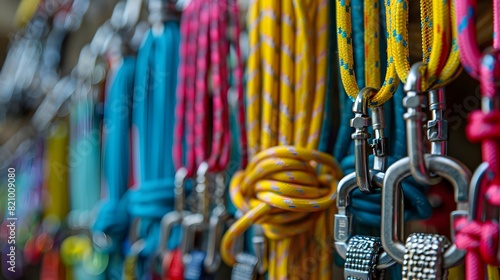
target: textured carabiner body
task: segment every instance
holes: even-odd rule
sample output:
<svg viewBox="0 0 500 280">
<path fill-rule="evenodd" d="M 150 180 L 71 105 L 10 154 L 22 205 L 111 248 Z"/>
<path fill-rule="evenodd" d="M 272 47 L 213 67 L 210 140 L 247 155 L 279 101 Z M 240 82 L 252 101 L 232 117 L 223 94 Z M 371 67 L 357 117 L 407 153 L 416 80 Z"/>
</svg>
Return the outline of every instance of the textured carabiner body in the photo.
<svg viewBox="0 0 500 280">
<path fill-rule="evenodd" d="M 421 89 L 422 80 L 425 76 L 424 72 L 426 67 L 423 63 L 419 62 L 412 66 L 406 83 L 404 87 L 407 94 L 403 101 L 403 106 L 408 109 L 404 116 L 405 121 L 406 119 L 408 155 L 410 159 L 411 174 L 416 181 L 423 184 L 433 185 L 440 182 L 440 178 L 431 176 L 425 163 L 424 156 L 426 152 L 424 145 L 423 128 L 424 121 L 426 120 L 426 114 L 422 110 L 426 103 L 425 98 L 421 93 L 424 91 Z"/>
<path fill-rule="evenodd" d="M 401 187 L 401 182 L 406 178 L 412 175 L 410 164 L 410 158 L 406 157 L 398 161 L 389 167 L 386 173 L 384 180 L 382 194 L 382 221 L 381 234 L 383 247 L 388 254 L 399 263 L 402 264 L 405 251 L 404 244 L 398 238 L 399 233 L 395 225 L 398 225 L 398 218 L 404 213 L 394 213 L 395 198 Z M 457 203 L 457 210 L 451 213 L 452 224 L 460 217 L 467 217 L 469 209 L 468 201 L 468 186 L 470 179 L 470 172 L 464 165 L 450 157 L 439 156 L 435 155 L 425 155 L 426 164 L 431 172 L 447 180 L 453 185 L 455 192 L 455 200 Z M 446 250 L 444 257 L 444 268 L 448 268 L 457 265 L 465 255 L 465 251 L 459 250 L 453 245 Z"/>
</svg>

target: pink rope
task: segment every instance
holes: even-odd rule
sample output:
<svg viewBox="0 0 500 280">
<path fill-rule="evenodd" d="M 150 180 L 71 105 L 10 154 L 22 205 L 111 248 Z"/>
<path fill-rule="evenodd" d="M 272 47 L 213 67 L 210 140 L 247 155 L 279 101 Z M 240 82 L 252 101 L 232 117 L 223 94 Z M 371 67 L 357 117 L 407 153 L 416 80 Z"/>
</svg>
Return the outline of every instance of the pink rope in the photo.
<svg viewBox="0 0 500 280">
<path fill-rule="evenodd" d="M 493 24 L 494 28 L 493 45 L 494 50 L 483 55 L 477 42 L 475 21 L 476 13 L 476 0 L 456 0 L 457 23 L 458 33 L 458 43 L 460 50 L 462 63 L 469 74 L 480 82 L 482 97 L 495 98 L 499 97 L 498 86 L 500 79 L 500 0 L 493 0 Z M 482 221 L 480 212 L 476 217 L 471 217 L 457 221 L 455 225 L 456 233 L 455 243 L 458 248 L 467 250 L 466 259 L 466 279 L 484 279 L 485 274 L 484 263 L 495 265 L 500 264 L 497 258 L 499 231 L 499 225 L 493 221 Z M 482 143 L 482 160 L 489 163 L 489 169 L 495 174 L 493 179 L 481 183 L 480 201 L 470 201 L 481 206 L 486 203 L 496 206 L 500 206 L 500 110 L 494 108 L 490 111 L 477 111 L 470 114 L 467 129 L 467 135 L 470 140 Z"/>
<path fill-rule="evenodd" d="M 181 43 L 181 57 L 179 69 L 179 82 L 177 95 L 175 140 L 174 145 L 174 160 L 177 169 L 184 167 L 188 170 L 188 176 L 195 174 L 195 168 L 207 160 L 210 172 L 219 172 L 225 170 L 229 161 L 231 146 L 231 138 L 229 122 L 228 95 L 229 88 L 227 59 L 230 53 L 229 42 L 226 37 L 228 30 L 228 19 L 229 13 L 238 13 L 237 4 L 231 5 L 234 9 L 230 10 L 227 2 L 215 0 L 192 0 L 183 13 L 181 25 L 182 38 Z M 243 96 L 241 55 L 239 49 L 239 44 L 236 40 L 235 45 L 238 63 L 235 72 L 238 94 Z M 244 111 L 239 113 L 239 121 L 243 123 L 240 127 L 244 126 Z M 240 103 L 239 108 L 243 109 L 243 99 L 239 98 Z M 239 25 L 236 34 L 239 38 Z M 185 139 L 186 147 L 182 146 Z M 185 150 L 185 164 L 183 158 Z M 246 138 L 244 142 L 246 148 Z"/>
</svg>

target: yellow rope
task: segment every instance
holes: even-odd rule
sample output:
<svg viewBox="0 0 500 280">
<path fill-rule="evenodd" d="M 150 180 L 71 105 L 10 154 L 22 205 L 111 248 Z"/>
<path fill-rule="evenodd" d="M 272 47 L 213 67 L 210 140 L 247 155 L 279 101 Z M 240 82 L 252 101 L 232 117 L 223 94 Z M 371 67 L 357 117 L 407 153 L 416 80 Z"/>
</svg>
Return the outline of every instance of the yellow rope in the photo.
<svg viewBox="0 0 500 280">
<path fill-rule="evenodd" d="M 422 90 L 428 90 L 443 87 L 452 81 L 460 71 L 460 64 L 455 21 L 454 1 L 447 0 L 441 1 L 421 0 L 420 2 L 422 37 L 422 45 L 423 61 L 427 66 L 425 77 L 422 81 Z M 407 0 L 400 1 L 390 1 L 390 6 L 386 8 L 387 16 L 390 20 L 389 23 L 390 43 L 394 51 L 394 56 L 396 68 L 399 78 L 406 83 L 410 68 L 408 41 L 408 18 L 409 4 Z"/>
<path fill-rule="evenodd" d="M 40 0 L 22 0 L 19 5 L 16 11 L 15 18 L 15 25 L 18 27 L 24 27 L 33 17 L 36 11 L 39 4 Z"/>
<path fill-rule="evenodd" d="M 379 47 L 380 35 L 381 31 L 379 27 L 379 0 L 364 0 L 364 22 L 365 30 L 364 35 L 365 67 L 365 85 L 380 90 L 370 98 L 370 106 L 379 106 L 391 98 L 397 88 L 398 82 L 396 70 L 393 57 L 394 53 L 391 44 L 387 43 L 387 66 L 385 80 L 381 86 L 380 52 Z M 352 31 L 351 20 L 351 0 L 337 0 L 337 16 L 337 36 L 339 56 L 340 73 L 343 84 L 347 94 L 354 100 L 358 94 L 360 89 L 357 83 L 354 68 Z M 389 25 L 389 19 L 387 18 L 387 25 Z M 388 37 L 392 36 L 389 32 Z"/>
<path fill-rule="evenodd" d="M 245 214 L 225 233 L 221 246 L 221 254 L 224 261 L 232 266 L 236 259 L 232 249 L 236 239 L 255 223 L 262 225 L 268 244 L 268 252 L 263 260 L 267 267 L 269 279 L 292 279 L 297 276 L 309 279 L 331 279 L 331 265 L 333 258 L 331 247 L 324 246 L 333 233 L 333 214 L 332 207 L 336 194 L 336 185 L 341 176 L 341 170 L 331 155 L 316 151 L 319 143 L 326 93 L 328 34 L 328 0 L 303 0 L 281 1 L 254 0 L 250 5 L 248 17 L 250 50 L 247 67 L 247 117 L 250 163 L 246 169 L 235 174 L 231 182 L 230 191 L 232 202 Z M 309 259 L 315 259 L 317 265 L 312 269 L 306 264 Z"/>
</svg>

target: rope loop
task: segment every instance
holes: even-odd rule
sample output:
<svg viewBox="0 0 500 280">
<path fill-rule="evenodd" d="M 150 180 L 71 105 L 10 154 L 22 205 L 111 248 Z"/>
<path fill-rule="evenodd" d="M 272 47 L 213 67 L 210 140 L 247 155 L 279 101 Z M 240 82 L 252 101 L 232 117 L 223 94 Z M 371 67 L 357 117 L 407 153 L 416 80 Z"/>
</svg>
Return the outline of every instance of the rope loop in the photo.
<svg viewBox="0 0 500 280">
<path fill-rule="evenodd" d="M 336 197 L 336 185 L 342 174 L 339 165 L 332 156 L 318 151 L 288 146 L 278 146 L 264 150 L 253 157 L 246 169 L 234 175 L 230 188 L 230 193 L 233 203 L 245 214 L 229 229 L 222 242 L 222 257 L 227 264 L 234 264 L 235 260 L 231 252 L 235 241 L 242 234 L 254 223 L 261 224 L 267 238 L 274 240 L 282 239 L 304 233 L 314 227 L 316 220 L 322 215 L 322 211 L 330 209 Z"/>
</svg>

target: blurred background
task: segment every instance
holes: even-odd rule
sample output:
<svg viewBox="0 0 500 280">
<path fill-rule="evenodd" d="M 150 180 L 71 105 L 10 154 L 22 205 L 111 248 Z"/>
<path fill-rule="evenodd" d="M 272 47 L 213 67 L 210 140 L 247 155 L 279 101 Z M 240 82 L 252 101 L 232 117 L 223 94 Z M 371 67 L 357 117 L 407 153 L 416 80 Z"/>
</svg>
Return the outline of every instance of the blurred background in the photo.
<svg viewBox="0 0 500 280">
<path fill-rule="evenodd" d="M 70 18 L 61 17 L 63 31 L 53 36 L 63 36 L 54 40 L 53 51 L 40 53 L 36 41 L 26 41 L 26 45 L 34 44 L 33 48 L 24 48 L 25 53 L 21 55 L 13 53 L 10 62 L 7 55 L 9 50 L 14 48 L 15 39 L 26 35 L 47 38 L 49 31 L 38 28 L 35 22 L 29 32 L 21 32 L 26 26 L 26 19 L 21 14 L 28 14 L 36 1 L 0 0 L 0 63 L 1 67 L 0 78 L 0 170 L 6 166 L 8 158 L 2 152 L 15 150 L 22 139 L 17 138 L 30 121 L 44 96 L 44 89 L 51 88 L 63 77 L 69 75 L 77 63 L 81 51 L 84 45 L 90 42 L 99 26 L 110 18 L 116 0 L 78 0 L 86 7 L 80 16 L 77 12 Z M 471 111 L 480 109 L 480 97 L 478 84 L 463 71 L 460 76 L 446 89 L 447 107 L 444 115 L 449 124 L 449 139 L 448 154 L 464 162 L 472 171 L 480 164 L 481 156 L 479 145 L 471 143 L 465 138 L 465 129 L 467 122 L 467 116 Z M 491 1 L 482 1 L 478 3 L 479 16 L 478 21 L 478 29 L 479 41 L 486 46 L 491 44 L 492 23 L 492 12 Z M 455 206 L 441 200 L 451 194 L 451 187 L 442 193 L 434 194 L 430 193 L 429 197 L 437 213 L 432 219 L 442 221 L 442 228 L 437 229 L 427 228 L 426 231 L 439 231 L 449 228 L 448 212 L 440 213 L 439 209 L 443 207 L 446 211 Z M 410 46 L 420 47 L 420 23 L 418 11 L 418 1 L 410 1 L 411 5 Z M 420 48 L 411 49 L 412 61 L 418 61 L 421 55 Z M 35 57 L 39 54 L 41 63 L 36 67 L 31 67 L 30 57 Z M 332 129 L 338 128 L 339 113 L 334 111 L 334 122 Z M 420 223 L 407 225 L 421 228 L 427 226 Z M 23 65 L 14 71 L 9 70 L 12 65 Z M 38 71 L 38 75 L 32 75 L 34 71 Z M 334 70 L 338 65 L 333 65 Z M 66 113 L 62 109 L 61 114 Z"/>
<path fill-rule="evenodd" d="M 478 109 L 480 105 L 478 97 L 479 89 L 477 83 L 463 72 L 460 77 L 447 88 L 447 103 L 448 107 L 446 113 L 450 126 L 449 136 L 450 140 L 449 147 L 449 154 L 465 162 L 470 168 L 474 168 L 478 165 L 480 160 L 479 147 L 468 142 L 465 138 L 464 130 L 468 113 L 473 110 Z M 110 17 L 115 0 L 100 1 L 96 0 L 91 0 L 86 13 L 83 17 L 79 28 L 69 31 L 62 43 L 59 62 L 56 68 L 62 78 L 75 66 L 81 49 L 86 43 L 90 42 L 97 28 Z M 0 65 L 3 65 L 10 45 L 17 32 L 21 30 L 25 20 L 20 15 L 23 9 L 28 11 L 30 7 L 20 7 L 20 2 L 27 6 L 37 1 L 0 0 Z M 4 144 L 12 135 L 22 127 L 31 116 L 34 108 L 24 107 L 19 108 L 9 108 L 8 112 L 0 109 L 0 145 Z M 481 15 L 478 19 L 478 32 L 479 40 L 486 45 L 490 44 L 492 14 L 491 1 L 478 1 L 479 10 Z M 418 13 L 418 1 L 411 1 L 412 6 L 410 10 L 414 12 L 410 19 L 412 23 L 410 27 L 410 46 L 420 46 L 419 18 Z M 417 60 L 420 56 L 420 48 L 412 48 L 413 59 Z M 3 68 L 3 77 L 10 74 Z M 0 106 L 12 106 L 3 102 Z M 4 86 L 0 91 L 6 91 Z M 334 128 L 339 126 L 335 124 Z"/>
</svg>

